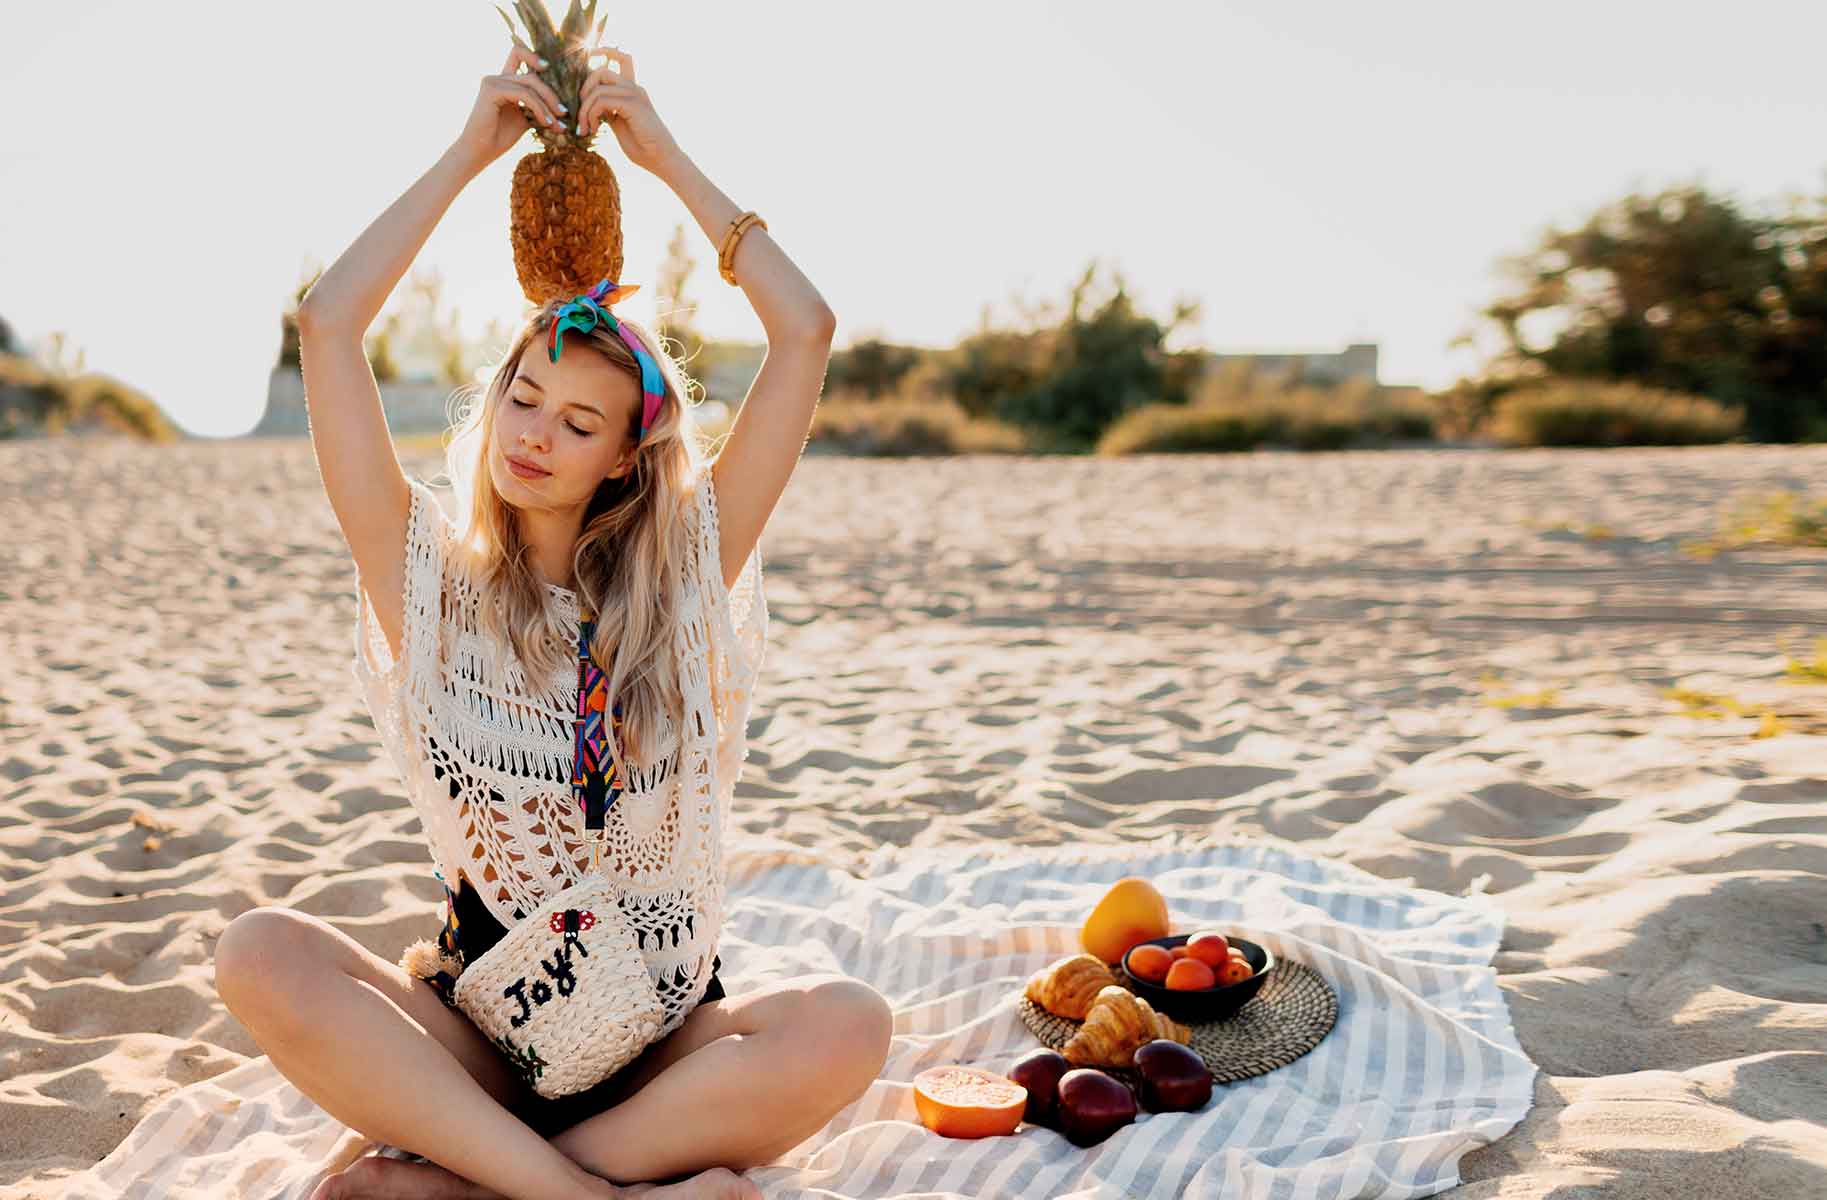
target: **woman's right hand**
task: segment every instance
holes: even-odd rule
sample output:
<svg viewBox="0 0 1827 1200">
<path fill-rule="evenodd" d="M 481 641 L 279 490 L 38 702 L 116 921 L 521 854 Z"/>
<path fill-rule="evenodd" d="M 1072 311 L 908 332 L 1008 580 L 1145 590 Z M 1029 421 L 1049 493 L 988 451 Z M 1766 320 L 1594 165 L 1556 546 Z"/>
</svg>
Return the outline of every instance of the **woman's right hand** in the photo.
<svg viewBox="0 0 1827 1200">
<path fill-rule="evenodd" d="M 477 99 L 456 144 L 481 169 L 511 148 L 536 123 L 554 130 L 563 128 L 567 116 L 554 89 L 536 74 L 538 58 L 516 42 L 510 52 L 501 73 L 482 77 Z M 520 65 L 527 66 L 527 74 L 516 73 Z"/>
</svg>

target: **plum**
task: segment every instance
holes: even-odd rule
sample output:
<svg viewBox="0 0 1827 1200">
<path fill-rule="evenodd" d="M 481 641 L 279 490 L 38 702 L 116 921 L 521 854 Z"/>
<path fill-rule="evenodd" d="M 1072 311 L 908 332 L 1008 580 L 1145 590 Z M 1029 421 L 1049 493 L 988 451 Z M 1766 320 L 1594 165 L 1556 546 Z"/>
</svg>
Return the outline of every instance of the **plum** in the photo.
<svg viewBox="0 0 1827 1200">
<path fill-rule="evenodd" d="M 1034 1124 L 1058 1129 L 1059 1115 L 1059 1080 L 1073 1067 L 1058 1051 L 1043 1047 L 1032 1051 L 1016 1061 L 1005 1074 L 1012 1080 L 1026 1089 L 1029 1097 L 1023 1119 Z"/>
<path fill-rule="evenodd" d="M 1123 1082 L 1096 1068 L 1076 1068 L 1064 1073 L 1059 1082 L 1059 1114 L 1062 1131 L 1069 1141 L 1082 1148 L 1098 1143 L 1135 1119 L 1138 1111 L 1134 1095 Z"/>
<path fill-rule="evenodd" d="M 1142 1105 L 1152 1112 L 1177 1111 L 1194 1111 L 1203 1108 L 1213 1094 L 1213 1076 L 1199 1054 L 1181 1043 L 1167 1039 L 1154 1039 L 1135 1050 L 1135 1065 L 1141 1076 L 1140 1095 Z"/>
</svg>

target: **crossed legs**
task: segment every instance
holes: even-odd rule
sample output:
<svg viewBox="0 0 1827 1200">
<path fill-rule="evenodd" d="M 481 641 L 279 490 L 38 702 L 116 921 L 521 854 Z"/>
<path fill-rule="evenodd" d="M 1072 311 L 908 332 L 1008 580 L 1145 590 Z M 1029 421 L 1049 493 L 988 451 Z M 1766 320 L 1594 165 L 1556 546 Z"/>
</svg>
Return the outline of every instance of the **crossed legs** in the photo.
<svg viewBox="0 0 1827 1200">
<path fill-rule="evenodd" d="M 812 1134 L 865 1090 L 886 1059 L 892 1014 L 882 997 L 862 982 L 838 975 L 807 976 L 698 1006 L 672 1034 L 651 1046 L 625 1069 L 611 1107 L 546 1140 L 513 1113 L 527 1093 L 499 1051 L 462 1015 L 446 1006 L 433 990 L 316 916 L 269 906 L 241 914 L 226 928 L 215 950 L 217 992 L 283 1074 L 329 1113 L 366 1136 L 413 1151 L 477 1186 L 471 1194 L 519 1197 L 621 1195 L 614 1185 L 691 1176 L 705 1194 L 755 1195 L 753 1186 L 731 1174 L 773 1160 Z M 368 1173 L 409 1165 L 390 1160 L 363 1160 Z"/>
</svg>

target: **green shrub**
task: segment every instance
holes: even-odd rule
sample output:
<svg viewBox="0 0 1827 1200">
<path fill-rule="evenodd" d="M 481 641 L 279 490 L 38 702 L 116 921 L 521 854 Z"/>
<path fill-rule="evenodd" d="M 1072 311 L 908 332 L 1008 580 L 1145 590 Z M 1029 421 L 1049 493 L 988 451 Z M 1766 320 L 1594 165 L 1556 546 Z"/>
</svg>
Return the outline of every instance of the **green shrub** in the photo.
<svg viewBox="0 0 1827 1200">
<path fill-rule="evenodd" d="M 948 364 L 931 354 L 922 356 L 887 384 L 829 383 L 814 416 L 808 445 L 827 452 L 865 456 L 918 456 L 975 453 L 1035 453 L 1033 439 L 1018 428 L 988 415 L 974 415 L 958 400 Z"/>
<path fill-rule="evenodd" d="M 870 456 L 905 456 L 974 453 L 1024 453 L 1028 448 L 1020 431 L 992 419 L 970 417 L 958 404 L 948 401 L 886 400 L 875 402 L 822 401 L 816 412 L 809 443 L 839 453 Z"/>
<path fill-rule="evenodd" d="M 1100 265 L 1093 260 L 1074 283 L 1063 303 L 1019 304 L 1020 317 L 1014 324 L 993 323 L 986 307 L 979 329 L 936 357 L 944 390 L 971 416 L 992 418 L 1021 429 L 1035 452 L 1082 452 L 1092 448 L 1104 430 L 1124 413 L 1150 403 L 1184 403 L 1200 356 L 1167 351 L 1165 344 L 1174 333 L 1197 317 L 1197 303 L 1181 300 L 1163 320 L 1143 312 L 1119 271 L 1100 281 Z"/>
<path fill-rule="evenodd" d="M 1187 406 L 1156 404 L 1134 410 L 1117 421 L 1099 440 L 1096 453 L 1103 455 L 1173 452 L 1224 452 L 1252 450 L 1270 440 L 1271 428 L 1267 415 Z"/>
<path fill-rule="evenodd" d="M 69 381 L 66 408 L 59 430 L 78 433 L 95 432 L 121 434 L 152 442 L 168 443 L 179 440 L 180 432 L 149 397 L 135 388 L 105 374 L 87 373 Z"/>
<path fill-rule="evenodd" d="M 1569 379 L 1531 386 L 1510 392 L 1497 401 L 1488 432 L 1507 444 L 1530 446 L 1688 445 L 1725 442 L 1739 435 L 1744 423 L 1743 413 L 1699 396 L 1628 383 Z"/>
<path fill-rule="evenodd" d="M 24 356 L 0 354 L 0 439 L 16 437 L 99 434 L 119 434 L 154 442 L 171 442 L 181 439 L 181 432 L 146 394 L 102 372 L 56 372 Z"/>
<path fill-rule="evenodd" d="M 1097 453 L 1105 455 L 1170 452 L 1231 452 L 1271 445 L 1303 450 L 1332 450 L 1435 438 L 1436 414 L 1419 389 L 1385 389 L 1368 380 L 1351 380 L 1332 387 L 1297 385 L 1289 381 L 1233 369 L 1227 364 L 1196 387 L 1191 404 L 1156 404 L 1134 409 L 1111 426 L 1097 444 Z"/>
</svg>

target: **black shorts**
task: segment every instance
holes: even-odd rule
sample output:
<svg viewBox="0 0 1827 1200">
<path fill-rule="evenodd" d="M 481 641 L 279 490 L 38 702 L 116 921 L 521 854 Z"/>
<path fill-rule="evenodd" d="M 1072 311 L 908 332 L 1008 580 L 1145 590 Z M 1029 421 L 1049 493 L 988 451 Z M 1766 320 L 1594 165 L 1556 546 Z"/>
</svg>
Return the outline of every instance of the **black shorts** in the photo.
<svg viewBox="0 0 1827 1200">
<path fill-rule="evenodd" d="M 641 1060 L 639 1055 L 620 1070 L 584 1091 L 557 1098 L 542 1097 L 527 1087 L 516 1113 L 544 1137 L 549 1137 L 611 1106 L 612 1096 L 621 1077 Z M 506 932 L 486 907 L 466 877 L 461 879 L 457 892 L 450 893 L 445 926 L 438 939 L 440 948 L 469 962 L 493 947 Z M 724 999 L 726 994 L 719 977 L 720 956 L 713 955 L 713 971 L 700 1004 Z M 427 980 L 446 1005 L 456 1010 L 455 1001 L 437 981 Z"/>
</svg>

